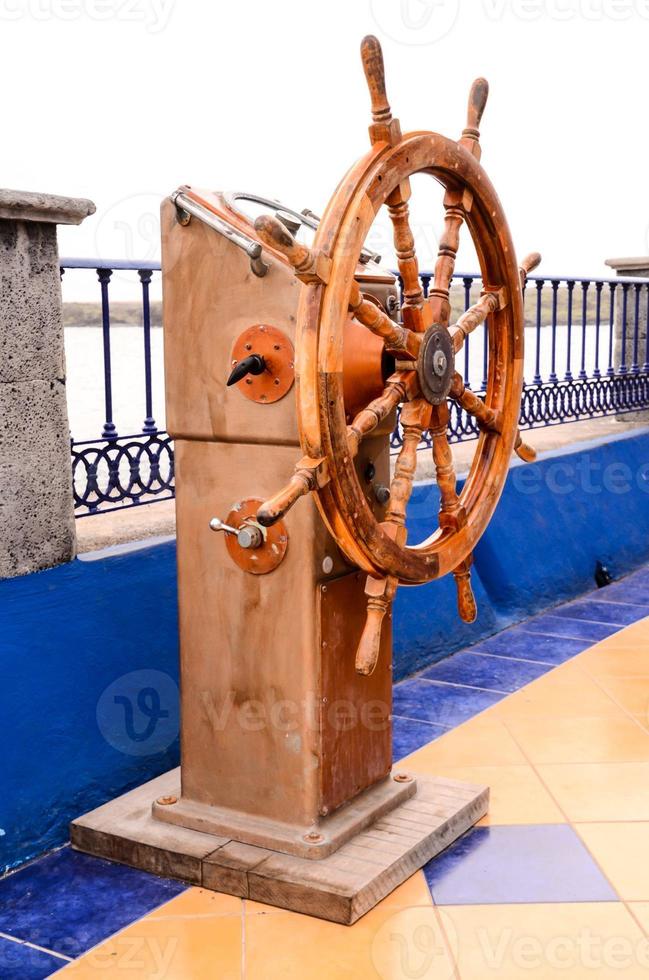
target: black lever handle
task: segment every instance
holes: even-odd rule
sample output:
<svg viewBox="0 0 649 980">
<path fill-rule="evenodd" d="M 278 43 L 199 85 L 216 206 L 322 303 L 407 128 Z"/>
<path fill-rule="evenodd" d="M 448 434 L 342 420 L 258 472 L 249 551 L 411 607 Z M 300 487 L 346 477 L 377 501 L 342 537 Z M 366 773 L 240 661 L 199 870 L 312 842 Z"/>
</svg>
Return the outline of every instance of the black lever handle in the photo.
<svg viewBox="0 0 649 980">
<path fill-rule="evenodd" d="M 260 355 L 253 353 L 236 364 L 230 374 L 225 385 L 230 386 L 240 381 L 249 374 L 254 375 L 260 375 L 264 371 L 266 367 L 264 358 Z"/>
</svg>

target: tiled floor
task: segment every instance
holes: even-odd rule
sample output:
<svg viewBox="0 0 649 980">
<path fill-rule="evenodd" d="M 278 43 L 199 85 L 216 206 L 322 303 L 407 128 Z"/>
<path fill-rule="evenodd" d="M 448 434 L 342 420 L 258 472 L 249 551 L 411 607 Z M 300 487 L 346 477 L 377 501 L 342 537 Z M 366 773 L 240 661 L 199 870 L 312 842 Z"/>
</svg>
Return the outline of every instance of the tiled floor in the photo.
<svg viewBox="0 0 649 980">
<path fill-rule="evenodd" d="M 649 977 L 649 617 L 649 572 L 648 568 L 585 599 L 565 605 L 485 641 L 398 685 L 395 692 L 395 758 L 407 756 L 410 769 L 491 785 L 491 806 L 487 818 L 350 928 L 168 881 L 62 849 L 0 881 L 0 980 L 38 980 L 61 969 L 70 980 L 95 977 L 157 980 L 358 978 L 365 980 L 524 978 Z"/>
</svg>

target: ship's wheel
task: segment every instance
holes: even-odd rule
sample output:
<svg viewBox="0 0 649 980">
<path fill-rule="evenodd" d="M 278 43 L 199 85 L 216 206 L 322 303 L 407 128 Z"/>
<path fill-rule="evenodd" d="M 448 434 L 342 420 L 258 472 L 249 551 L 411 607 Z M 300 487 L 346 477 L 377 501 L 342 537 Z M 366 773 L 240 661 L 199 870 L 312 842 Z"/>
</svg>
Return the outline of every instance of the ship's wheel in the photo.
<svg viewBox="0 0 649 980">
<path fill-rule="evenodd" d="M 382 53 L 376 37 L 364 38 L 360 51 L 372 102 L 371 149 L 344 177 L 330 201 L 310 249 L 294 241 L 284 225 L 268 215 L 257 218 L 256 231 L 268 245 L 285 253 L 304 285 L 298 314 L 296 351 L 298 421 L 303 454 L 290 483 L 258 510 L 257 519 L 264 527 L 274 524 L 301 495 L 314 491 L 321 515 L 347 558 L 367 572 L 368 619 L 357 651 L 356 670 L 371 674 L 378 658 L 381 624 L 398 584 L 421 584 L 452 571 L 456 579 L 460 617 L 470 623 L 477 615 L 469 577 L 473 549 L 489 523 L 503 488 L 512 452 L 528 460 L 535 454 L 521 442 L 518 424 L 523 378 L 523 288 L 526 275 L 541 259 L 534 253 L 518 267 L 507 221 L 498 197 L 480 161 L 479 126 L 488 95 L 487 81 L 478 78 L 470 90 L 467 124 L 458 142 L 432 132 L 419 131 L 403 135 L 387 101 Z M 347 423 L 343 402 L 343 335 L 350 315 L 380 338 L 397 363 L 381 394 Z M 361 251 L 376 215 L 385 204 L 391 218 L 404 299 L 399 323 L 363 296 L 354 277 Z M 378 521 L 366 499 L 353 463 L 361 441 L 400 405 L 403 442 L 395 464 L 385 519 Z M 444 225 L 428 298 L 423 293 L 409 218 L 410 176 L 427 172 L 444 186 Z M 438 525 L 426 540 L 413 546 L 407 544 L 406 508 L 413 489 L 418 447 L 426 429 L 430 434 L 440 497 Z M 480 265 L 483 287 L 479 301 L 452 323 L 449 293 L 462 224 L 468 227 Z M 469 474 L 459 494 L 448 436 L 449 399 L 475 418 L 481 432 Z M 489 363 L 484 401 L 467 388 L 453 363 L 469 334 L 488 318 Z"/>
</svg>

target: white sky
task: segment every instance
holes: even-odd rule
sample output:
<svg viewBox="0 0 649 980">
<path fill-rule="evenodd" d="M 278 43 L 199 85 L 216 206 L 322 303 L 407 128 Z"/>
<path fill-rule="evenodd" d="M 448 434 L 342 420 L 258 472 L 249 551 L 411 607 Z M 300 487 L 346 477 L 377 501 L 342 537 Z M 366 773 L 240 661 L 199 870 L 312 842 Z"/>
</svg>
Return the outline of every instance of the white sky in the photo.
<svg viewBox="0 0 649 980">
<path fill-rule="evenodd" d="M 301 0 L 249 0 L 245 3 L 202 3 L 197 0 L 0 0 L 4 134 L 1 177 L 4 186 L 90 197 L 98 211 L 79 228 L 61 229 L 61 255 L 150 258 L 159 256 L 157 212 L 160 199 L 182 182 L 219 189 L 246 189 L 282 199 L 288 205 L 320 211 L 342 175 L 368 145 L 369 103 L 357 49 L 364 33 L 375 33 L 383 43 L 390 102 L 404 129 L 429 129 L 459 137 L 470 82 L 478 75 L 487 76 L 492 90 L 482 125 L 483 163 L 503 200 L 519 255 L 534 249 L 543 252 L 542 272 L 569 274 L 606 274 L 605 257 L 649 254 L 649 126 L 645 114 L 648 95 L 649 0 L 330 0 L 317 4 Z M 441 222 L 439 194 L 416 195 L 415 214 L 422 267 L 430 267 Z M 78 275 L 75 298 L 96 297 L 96 286 Z M 464 251 L 457 268 L 475 269 L 471 252 Z"/>
</svg>

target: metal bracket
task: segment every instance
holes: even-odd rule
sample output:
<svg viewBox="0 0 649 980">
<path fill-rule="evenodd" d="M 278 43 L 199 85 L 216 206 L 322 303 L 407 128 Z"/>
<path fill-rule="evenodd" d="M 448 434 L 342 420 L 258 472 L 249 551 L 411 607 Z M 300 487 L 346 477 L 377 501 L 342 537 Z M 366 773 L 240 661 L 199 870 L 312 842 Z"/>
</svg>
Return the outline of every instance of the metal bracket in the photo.
<svg viewBox="0 0 649 980">
<path fill-rule="evenodd" d="M 261 244 L 228 224 L 210 211 L 187 196 L 182 191 L 178 190 L 171 195 L 171 199 L 178 211 L 180 223 L 186 225 L 193 216 L 229 240 L 247 254 L 250 260 L 252 272 L 259 277 L 264 277 L 270 267 L 261 259 L 262 249 Z"/>
</svg>

